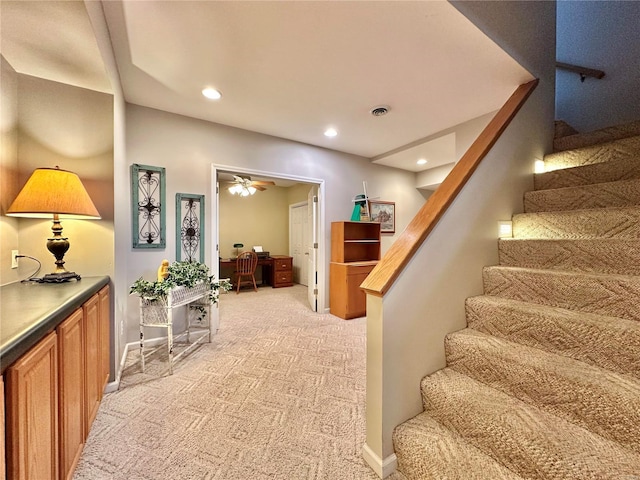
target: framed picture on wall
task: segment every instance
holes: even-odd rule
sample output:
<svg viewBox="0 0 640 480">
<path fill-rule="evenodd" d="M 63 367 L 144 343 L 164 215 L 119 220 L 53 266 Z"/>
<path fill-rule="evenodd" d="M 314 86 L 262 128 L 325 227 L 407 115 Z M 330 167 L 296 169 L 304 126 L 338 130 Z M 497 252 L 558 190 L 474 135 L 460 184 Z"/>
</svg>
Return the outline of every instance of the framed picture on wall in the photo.
<svg viewBox="0 0 640 480">
<path fill-rule="evenodd" d="M 395 233 L 395 202 L 379 201 L 374 201 L 370 200 L 369 203 L 370 219 L 374 222 L 379 222 L 381 225 L 381 233 Z"/>
<path fill-rule="evenodd" d="M 204 195 L 200 195 L 181 193 L 176 193 L 176 261 L 196 261 L 204 264 Z"/>
<path fill-rule="evenodd" d="M 166 245 L 165 209 L 165 168 L 145 165 L 133 164 L 131 168 L 131 181 L 133 237 L 133 248 L 153 248 L 164 249 Z"/>
</svg>

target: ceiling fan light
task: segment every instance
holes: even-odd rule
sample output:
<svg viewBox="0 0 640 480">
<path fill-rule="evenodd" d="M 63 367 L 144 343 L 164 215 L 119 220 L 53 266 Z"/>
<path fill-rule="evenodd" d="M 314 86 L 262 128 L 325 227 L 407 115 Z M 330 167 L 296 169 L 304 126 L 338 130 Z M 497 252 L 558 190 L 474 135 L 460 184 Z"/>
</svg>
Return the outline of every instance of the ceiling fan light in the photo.
<svg viewBox="0 0 640 480">
<path fill-rule="evenodd" d="M 255 194 L 257 190 L 255 187 L 251 186 L 250 187 L 249 185 L 248 190 L 250 194 L 251 195 Z"/>
<path fill-rule="evenodd" d="M 231 194 L 239 194 L 242 192 L 242 188 L 241 186 L 236 184 L 237 185 L 233 185 L 228 189 Z"/>
</svg>

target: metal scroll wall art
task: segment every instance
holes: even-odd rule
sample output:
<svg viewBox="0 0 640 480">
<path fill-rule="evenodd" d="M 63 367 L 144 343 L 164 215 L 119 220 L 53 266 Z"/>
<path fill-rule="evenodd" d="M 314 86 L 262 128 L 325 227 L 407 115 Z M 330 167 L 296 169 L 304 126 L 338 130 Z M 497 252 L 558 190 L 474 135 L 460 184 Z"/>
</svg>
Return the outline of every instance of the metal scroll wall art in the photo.
<svg viewBox="0 0 640 480">
<path fill-rule="evenodd" d="M 166 244 L 165 201 L 165 169 L 160 167 L 132 164 L 131 169 L 133 220 L 133 248 L 165 248 Z"/>
<path fill-rule="evenodd" d="M 204 264 L 204 195 L 195 195 L 191 194 L 177 193 L 176 196 L 176 261 L 198 261 Z"/>
</svg>

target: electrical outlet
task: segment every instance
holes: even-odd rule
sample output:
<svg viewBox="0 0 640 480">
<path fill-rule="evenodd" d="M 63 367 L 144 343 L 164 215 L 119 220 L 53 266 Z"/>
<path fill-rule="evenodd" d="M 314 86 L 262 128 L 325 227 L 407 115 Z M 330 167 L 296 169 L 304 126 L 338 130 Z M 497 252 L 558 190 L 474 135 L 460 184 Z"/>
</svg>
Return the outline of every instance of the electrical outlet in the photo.
<svg viewBox="0 0 640 480">
<path fill-rule="evenodd" d="M 14 269 L 18 268 L 18 259 L 19 251 L 17 250 L 12 250 L 11 253 L 11 268 Z"/>
</svg>

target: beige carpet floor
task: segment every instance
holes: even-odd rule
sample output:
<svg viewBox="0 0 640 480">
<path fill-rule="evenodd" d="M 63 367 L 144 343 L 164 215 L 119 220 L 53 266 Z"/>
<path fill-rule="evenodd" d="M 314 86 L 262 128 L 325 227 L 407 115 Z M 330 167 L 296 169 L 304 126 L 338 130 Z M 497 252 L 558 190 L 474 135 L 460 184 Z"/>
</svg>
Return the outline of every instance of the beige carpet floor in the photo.
<svg viewBox="0 0 640 480">
<path fill-rule="evenodd" d="M 378 479 L 360 457 L 365 438 L 365 318 L 346 321 L 330 315 L 310 312 L 306 300 L 306 287 L 297 285 L 291 288 L 260 288 L 258 292 L 227 293 L 220 297 L 220 328 L 210 344 L 205 344 L 175 364 L 173 376 L 166 375 L 166 353 L 151 355 L 145 375 L 140 372 L 137 351 L 130 353 L 119 391 L 105 395 L 75 474 L 74 479 L 199 479 L 238 480 L 285 479 L 291 480 L 350 479 Z"/>
</svg>

